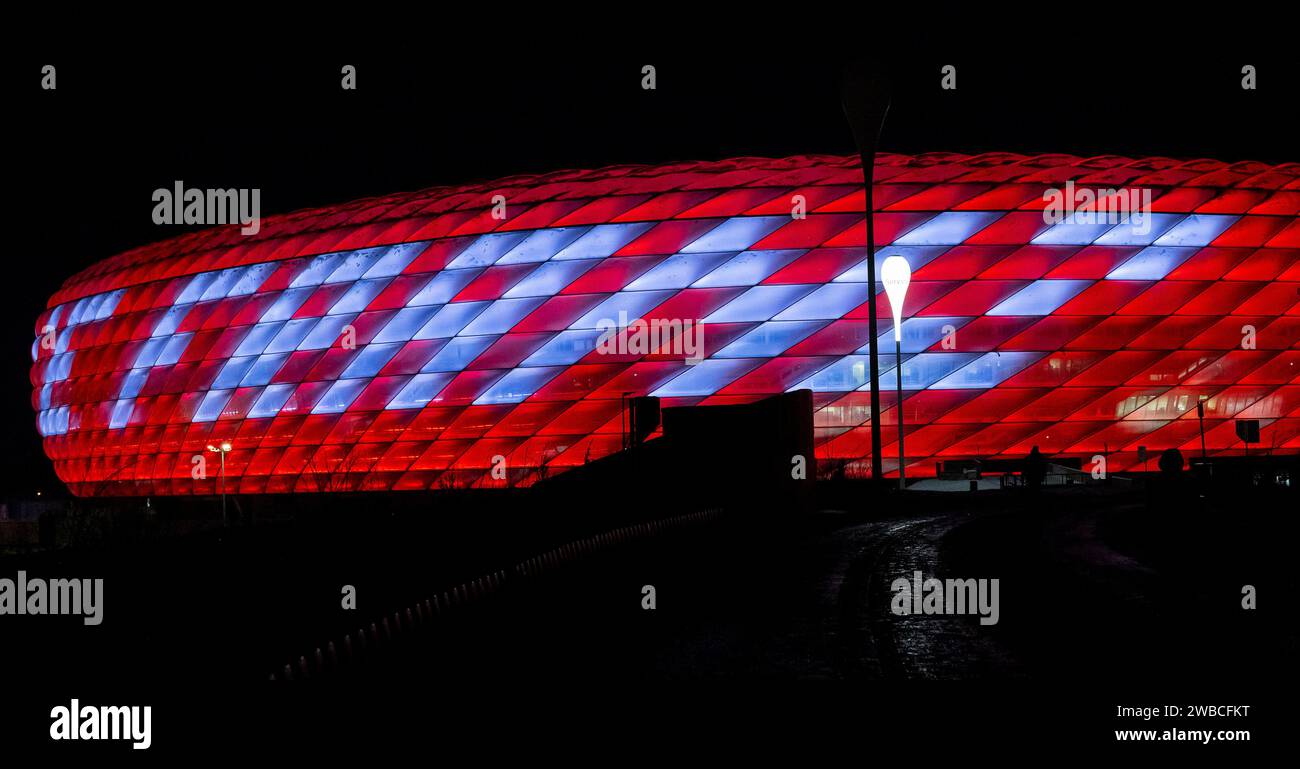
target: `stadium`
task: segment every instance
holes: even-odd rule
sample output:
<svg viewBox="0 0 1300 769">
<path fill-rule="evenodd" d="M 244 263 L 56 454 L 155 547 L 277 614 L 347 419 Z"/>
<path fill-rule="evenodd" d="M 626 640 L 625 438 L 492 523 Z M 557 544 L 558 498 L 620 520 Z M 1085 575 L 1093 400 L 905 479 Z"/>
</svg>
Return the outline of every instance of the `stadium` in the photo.
<svg viewBox="0 0 1300 769">
<path fill-rule="evenodd" d="M 796 390 L 811 390 L 817 458 L 860 473 L 870 465 L 871 430 L 880 427 L 885 471 L 898 471 L 891 306 L 877 283 L 881 414 L 871 414 L 865 196 L 857 157 L 799 156 L 559 172 L 401 194 L 265 218 L 253 236 L 236 224 L 183 235 L 105 259 L 67 280 L 35 323 L 31 376 L 37 425 L 58 476 L 79 496 L 207 495 L 217 492 L 218 472 L 196 472 L 218 446 L 229 491 L 241 494 L 401 490 L 526 485 L 621 450 L 629 398 L 655 396 L 666 407 L 741 404 Z M 902 322 L 902 410 L 908 478 L 934 476 L 941 462 L 1023 457 L 1034 446 L 1059 459 L 1107 456 L 1111 472 L 1142 467 L 1141 448 L 1221 455 L 1300 452 L 1300 165 L 1105 156 L 934 153 L 876 157 L 873 198 L 876 257 L 903 256 L 913 271 Z M 1144 204 L 1116 218 L 1080 209 L 1053 216 L 1065 190 Z M 658 336 L 650 347 L 609 334 L 629 334 L 635 325 L 697 330 L 701 351 Z M 1259 444 L 1245 446 L 1233 427 L 1241 418 L 1260 421 Z"/>
</svg>

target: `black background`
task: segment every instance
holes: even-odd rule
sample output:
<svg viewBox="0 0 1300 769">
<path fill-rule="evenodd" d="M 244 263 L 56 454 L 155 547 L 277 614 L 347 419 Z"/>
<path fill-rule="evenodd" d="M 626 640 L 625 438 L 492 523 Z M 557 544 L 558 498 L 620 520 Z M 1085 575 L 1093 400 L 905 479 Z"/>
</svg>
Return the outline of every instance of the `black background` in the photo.
<svg viewBox="0 0 1300 769">
<path fill-rule="evenodd" d="M 127 44 L 109 33 L 94 51 L 61 39 L 17 51 L 4 73 L 8 228 L 0 304 L 0 430 L 7 441 L 0 469 L 0 497 L 63 493 L 36 433 L 29 374 L 34 323 L 50 295 L 74 272 L 115 253 L 185 231 L 151 223 L 153 189 L 172 186 L 261 188 L 263 216 L 403 190 L 560 169 L 731 157 L 854 152 L 839 102 L 840 68 L 859 48 L 829 44 L 785 28 L 782 15 L 795 9 L 774 7 L 761 34 L 697 35 L 685 21 L 678 35 L 583 54 L 588 37 L 563 25 L 535 31 L 550 46 L 516 50 L 481 30 L 455 30 L 422 20 L 423 33 L 398 42 L 369 37 L 366 45 L 328 43 L 307 33 L 202 48 L 186 38 L 158 36 L 146 44 Z M 1300 73 L 1293 51 L 1226 34 L 1211 24 L 1189 36 L 1158 24 L 1129 22 L 1117 9 L 1082 9 L 1073 23 L 1087 33 L 1065 42 L 1056 24 L 951 43 L 922 40 L 880 57 L 893 82 L 894 98 L 881 141 L 881 151 L 1040 152 L 1295 162 Z M 521 735 L 496 729 L 520 725 L 501 713 L 533 715 L 538 693 L 484 690 L 454 718 L 430 717 L 394 703 L 371 713 L 383 731 L 355 719 L 382 701 L 371 692 L 345 692 L 309 710 L 317 749 L 364 741 L 370 758 L 386 756 L 384 735 L 425 745 L 431 754 L 459 734 L 483 735 L 483 750 L 592 748 L 596 727 L 615 725 L 626 734 L 625 750 L 654 752 L 660 735 L 673 730 L 710 733 L 725 755 L 745 742 L 755 751 L 794 737 L 797 711 L 861 756 L 882 748 L 904 754 L 942 746 L 983 758 L 995 744 L 1046 744 L 1073 753 L 1080 730 L 1053 730 L 1051 723 L 1088 719 L 1105 742 L 1112 702 L 1179 702 L 1175 692 L 1110 693 L 1099 703 L 1073 691 L 1026 691 L 1000 683 L 986 688 L 878 686 L 868 693 L 832 684 L 795 693 L 766 686 L 741 686 L 725 695 L 703 684 L 698 691 L 646 692 L 641 705 L 625 691 L 611 691 L 559 708 Z M 174 671 L 178 708 L 156 698 L 155 733 L 220 750 L 219 733 L 265 735 L 290 750 L 306 733 L 292 717 L 308 704 L 288 697 L 241 705 L 189 687 L 184 669 Z M 49 727 L 45 711 L 5 696 L 0 718 L 35 740 Z M 728 714 L 768 712 L 748 727 L 717 731 Z M 40 90 L 41 65 L 58 66 L 58 90 Z M 358 91 L 339 88 L 342 64 L 358 67 Z M 940 90 L 940 66 L 957 66 L 957 91 Z M 1239 87 L 1244 63 L 1258 67 L 1258 91 Z M 648 92 L 639 87 L 645 63 L 657 66 L 658 88 Z M 438 691 L 419 693 L 426 707 L 449 705 Z M 827 748 L 798 737 L 802 760 Z M 102 702 L 136 702 L 118 690 Z M 1217 701 L 1202 687 L 1189 700 Z"/>
</svg>

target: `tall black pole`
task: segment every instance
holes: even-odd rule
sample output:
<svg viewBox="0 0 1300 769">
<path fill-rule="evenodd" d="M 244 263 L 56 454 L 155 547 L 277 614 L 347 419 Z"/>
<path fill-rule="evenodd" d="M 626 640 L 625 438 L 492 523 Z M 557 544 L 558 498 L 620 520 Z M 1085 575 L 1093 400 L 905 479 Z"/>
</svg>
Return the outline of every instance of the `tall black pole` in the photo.
<svg viewBox="0 0 1300 769">
<path fill-rule="evenodd" d="M 854 62 L 845 68 L 842 86 L 842 106 L 852 129 L 859 152 L 864 180 L 867 239 L 867 266 L 869 317 L 869 351 L 872 460 L 872 478 L 877 481 L 883 478 L 882 459 L 882 440 L 880 430 L 880 400 L 879 359 L 877 345 L 878 336 L 874 231 L 873 179 L 874 159 L 876 148 L 890 102 L 888 83 L 882 75 L 863 62 Z"/>
<path fill-rule="evenodd" d="M 220 453 L 221 457 L 221 492 L 222 506 L 223 528 L 228 528 L 228 522 L 226 506 L 226 485 L 225 460 L 226 450 L 223 448 Z"/>
<path fill-rule="evenodd" d="M 901 341 L 896 339 L 896 359 L 897 415 L 899 458 L 899 490 L 906 490 L 904 435 L 903 412 L 903 393 L 901 369 Z"/>
<path fill-rule="evenodd" d="M 1206 460 L 1206 446 L 1204 426 L 1205 405 L 1203 400 L 1198 400 L 1197 407 L 1201 442 L 1202 458 L 1203 464 Z"/>
</svg>

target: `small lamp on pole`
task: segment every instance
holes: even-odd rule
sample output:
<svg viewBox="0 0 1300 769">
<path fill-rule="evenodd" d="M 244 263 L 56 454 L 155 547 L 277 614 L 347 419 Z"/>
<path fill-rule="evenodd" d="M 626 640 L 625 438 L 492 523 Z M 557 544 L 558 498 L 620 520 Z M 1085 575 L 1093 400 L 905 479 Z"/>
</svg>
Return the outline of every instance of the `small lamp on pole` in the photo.
<svg viewBox="0 0 1300 769">
<path fill-rule="evenodd" d="M 225 460 L 225 455 L 233 449 L 232 444 L 228 441 L 224 441 L 217 445 L 208 444 L 207 449 L 212 452 L 219 453 L 221 461 L 220 474 L 220 490 L 222 502 L 222 513 L 223 527 L 228 527 L 228 522 L 226 508 Z"/>
</svg>

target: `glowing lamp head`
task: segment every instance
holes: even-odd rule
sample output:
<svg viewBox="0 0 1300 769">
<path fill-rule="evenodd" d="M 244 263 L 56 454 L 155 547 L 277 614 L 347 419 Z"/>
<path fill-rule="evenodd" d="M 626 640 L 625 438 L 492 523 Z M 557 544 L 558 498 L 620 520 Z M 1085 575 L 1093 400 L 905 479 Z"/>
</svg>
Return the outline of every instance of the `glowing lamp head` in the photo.
<svg viewBox="0 0 1300 769">
<path fill-rule="evenodd" d="M 901 330 L 902 314 L 905 296 L 910 282 L 911 269 L 908 261 L 902 256 L 894 255 L 887 258 L 884 262 L 881 269 L 881 279 L 890 302 L 893 317 L 895 342 L 901 342 Z"/>
</svg>

